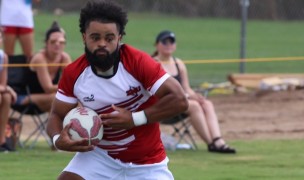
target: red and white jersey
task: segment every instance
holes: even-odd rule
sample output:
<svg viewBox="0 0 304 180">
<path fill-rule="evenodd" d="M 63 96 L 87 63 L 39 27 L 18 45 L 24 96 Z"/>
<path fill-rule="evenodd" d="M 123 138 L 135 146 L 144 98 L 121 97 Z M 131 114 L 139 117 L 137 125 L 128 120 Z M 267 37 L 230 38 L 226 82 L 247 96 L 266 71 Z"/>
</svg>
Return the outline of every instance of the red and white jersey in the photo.
<svg viewBox="0 0 304 180">
<path fill-rule="evenodd" d="M 91 108 L 100 114 L 105 113 L 115 113 L 111 106 L 113 104 L 119 107 L 125 108 L 133 112 L 142 110 L 154 104 L 157 100 L 154 94 L 162 84 L 169 76 L 162 68 L 160 64 L 158 63 L 147 54 L 127 45 L 120 46 L 120 60 L 118 64 L 117 70 L 113 76 L 107 78 L 98 76 L 94 73 L 84 54 L 71 64 L 66 67 L 60 80 L 56 98 L 64 102 L 71 103 L 75 103 L 80 102 L 83 106 Z M 160 134 L 159 123 L 153 123 L 136 127 L 129 130 L 116 130 L 109 127 L 105 126 L 103 140 L 99 143 L 98 147 L 106 150 L 111 157 L 119 159 L 124 162 L 131 162 L 139 164 L 150 164 L 160 162 L 166 157 L 166 154 L 160 138 Z"/>
</svg>

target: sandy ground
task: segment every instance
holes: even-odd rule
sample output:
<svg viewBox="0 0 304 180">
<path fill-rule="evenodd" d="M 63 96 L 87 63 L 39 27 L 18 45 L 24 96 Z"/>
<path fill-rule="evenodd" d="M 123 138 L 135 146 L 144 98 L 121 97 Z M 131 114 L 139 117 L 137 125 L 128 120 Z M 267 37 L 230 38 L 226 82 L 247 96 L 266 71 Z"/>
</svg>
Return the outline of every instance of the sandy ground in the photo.
<svg viewBox="0 0 304 180">
<path fill-rule="evenodd" d="M 251 139 L 295 139 L 304 138 L 304 90 L 297 90 L 295 91 L 290 91 L 272 92 L 261 94 L 253 93 L 243 94 L 221 95 L 212 96 L 208 98 L 214 103 L 219 120 L 222 135 L 226 140 Z M 196 139 L 200 139 L 192 128 L 191 129 Z M 168 131 L 168 126 L 161 126 L 164 131 Z M 169 130 L 172 130 L 170 126 Z M 203 141 L 196 141 L 199 142 Z"/>
<path fill-rule="evenodd" d="M 304 90 L 298 90 L 294 91 L 290 91 L 272 92 L 261 95 L 252 94 L 224 96 L 220 97 L 212 97 L 211 99 L 214 103 L 218 114 L 220 123 L 225 138 L 232 139 L 277 139 L 300 138 L 304 138 Z"/>
<path fill-rule="evenodd" d="M 216 95 L 208 98 L 214 103 L 219 119 L 222 135 L 226 140 L 247 139 L 277 139 L 304 138 L 304 90 L 298 90 L 294 91 L 290 91 L 272 92 L 261 95 L 257 95 L 255 93 L 224 95 Z M 35 126 L 30 119 L 26 118 L 24 122 L 24 126 L 22 134 L 24 136 Z M 170 131 L 171 129 L 166 126 L 162 125 L 161 129 L 164 131 Z M 195 137 L 199 138 L 195 133 L 192 128 Z"/>
</svg>

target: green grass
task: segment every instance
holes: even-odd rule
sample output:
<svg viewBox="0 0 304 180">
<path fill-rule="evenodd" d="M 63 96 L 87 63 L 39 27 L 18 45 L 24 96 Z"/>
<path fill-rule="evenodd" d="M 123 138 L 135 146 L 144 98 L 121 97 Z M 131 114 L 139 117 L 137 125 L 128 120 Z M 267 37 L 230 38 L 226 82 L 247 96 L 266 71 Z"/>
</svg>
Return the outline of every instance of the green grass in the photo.
<svg viewBox="0 0 304 180">
<path fill-rule="evenodd" d="M 156 35 L 162 30 L 169 29 L 175 32 L 177 36 L 177 41 L 178 49 L 174 55 L 184 60 L 229 59 L 235 59 L 239 58 L 240 50 L 240 20 L 219 19 L 205 18 L 187 18 L 171 16 L 165 16 L 154 14 L 139 14 L 131 13 L 129 17 L 129 22 L 126 28 L 127 35 L 124 37 L 123 42 L 130 44 L 140 49 L 152 54 L 154 50 L 154 44 Z M 285 57 L 304 56 L 304 34 L 302 31 L 304 28 L 304 21 L 257 21 L 249 20 L 247 26 L 247 57 L 252 58 L 275 57 Z M 74 59 L 83 53 L 83 44 L 78 25 L 79 14 L 69 14 L 59 17 L 42 13 L 35 17 L 36 28 L 35 41 L 36 42 L 35 51 L 38 51 L 43 46 L 43 42 L 45 30 L 49 27 L 53 20 L 57 20 L 67 33 L 67 38 L 68 42 L 66 50 Z M 189 71 L 190 82 L 192 86 L 197 86 L 203 82 L 221 82 L 226 80 L 227 74 L 239 72 L 239 63 L 225 63 L 219 64 L 212 63 L 208 64 L 187 64 Z M 274 62 L 250 62 L 246 63 L 246 72 L 259 72 L 304 73 L 304 61 L 276 61 Z"/>
<path fill-rule="evenodd" d="M 265 179 L 269 180 L 304 179 L 304 167 L 303 140 L 259 140 L 245 141 L 228 142 L 239 150 L 238 155 L 223 155 L 207 153 L 202 143 L 199 151 L 183 151 L 169 152 L 170 167 L 177 180 L 195 180 L 208 179 L 212 180 Z M 153 14 L 130 14 L 124 42 L 132 45 L 149 53 L 153 53 L 155 37 L 160 30 L 169 29 L 176 33 L 178 46 L 176 56 L 185 60 L 212 59 L 234 59 L 239 57 L 240 25 L 239 20 L 215 19 L 192 19 L 168 16 L 161 16 Z M 304 21 L 248 21 L 247 58 L 304 56 Z M 41 144 L 33 150 L 20 150 L 16 153 L 0 154 L 0 179 L 19 180 L 35 179 L 44 180 L 55 179 L 72 157 L 73 153 L 55 153 L 46 148 L 46 144 Z M 36 24 L 35 33 L 35 52 L 42 48 L 45 30 L 49 27 L 53 20 L 58 20 L 67 33 L 68 42 L 66 50 L 74 59 L 83 53 L 83 45 L 78 26 L 78 14 L 67 14 L 61 17 L 57 17 L 47 14 L 40 14 L 34 18 Z M 192 85 L 196 86 L 205 81 L 216 82 L 225 81 L 227 73 L 238 72 L 238 63 L 211 64 L 187 64 Z M 304 61 L 287 61 L 285 62 L 254 62 L 246 64 L 246 72 L 284 72 L 288 73 L 297 72 L 303 73 Z"/>
<path fill-rule="evenodd" d="M 211 154 L 202 150 L 194 152 L 189 151 L 174 153 L 170 153 L 169 156 L 171 160 L 171 168 L 177 179 L 186 179 L 193 180 L 204 179 L 208 180 L 223 179 L 227 180 L 228 179 L 234 180 L 238 179 L 242 180 L 259 179 L 275 180 L 282 179 L 302 179 L 304 173 L 302 169 L 304 165 L 302 161 L 303 155 L 301 151 L 303 144 L 300 140 L 256 140 L 254 141 L 241 141 L 233 142 L 233 146 L 238 148 L 238 155 L 233 155 Z"/>
<path fill-rule="evenodd" d="M 224 180 L 252 180 L 260 179 L 275 180 L 299 180 L 303 179 L 304 173 L 303 169 L 304 165 L 303 160 L 304 156 L 303 151 L 303 140 L 252 140 L 248 141 L 243 140 L 229 142 L 232 146 L 237 148 L 238 152 L 236 155 L 227 155 L 208 153 L 201 143 L 199 150 L 195 151 L 189 150 L 180 150 L 173 152 L 167 152 L 170 159 L 169 168 L 173 173 L 176 180 Z M 51 151 L 47 148 L 45 143 L 40 143 L 34 150 L 28 150 L 20 149 L 17 153 L 0 154 L 0 179 L 19 180 L 44 180 L 55 179 L 72 157 L 74 153 L 68 153 L 64 152 L 60 153 Z"/>
</svg>

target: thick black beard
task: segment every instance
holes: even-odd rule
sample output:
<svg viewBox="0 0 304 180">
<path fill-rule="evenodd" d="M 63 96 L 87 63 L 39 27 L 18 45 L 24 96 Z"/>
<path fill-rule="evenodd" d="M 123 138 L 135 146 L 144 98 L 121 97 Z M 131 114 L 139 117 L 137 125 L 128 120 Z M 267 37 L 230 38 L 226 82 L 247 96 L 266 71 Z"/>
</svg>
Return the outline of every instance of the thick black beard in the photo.
<svg viewBox="0 0 304 180">
<path fill-rule="evenodd" d="M 92 53 L 87 47 L 85 44 L 85 51 L 86 57 L 91 66 L 96 67 L 103 71 L 106 71 L 110 69 L 114 64 L 118 57 L 118 48 L 119 50 L 118 46 L 114 52 L 110 54 L 107 50 L 101 48 L 97 49 Z M 106 56 L 98 56 L 97 53 L 99 51 L 104 51 L 106 52 Z"/>
</svg>

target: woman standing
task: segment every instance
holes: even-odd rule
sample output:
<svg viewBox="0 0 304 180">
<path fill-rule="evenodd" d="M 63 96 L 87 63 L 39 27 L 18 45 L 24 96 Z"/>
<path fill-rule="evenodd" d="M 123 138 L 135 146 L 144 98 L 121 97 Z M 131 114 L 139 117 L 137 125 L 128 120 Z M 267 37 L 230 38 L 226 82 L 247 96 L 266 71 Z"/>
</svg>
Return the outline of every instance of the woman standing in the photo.
<svg viewBox="0 0 304 180">
<path fill-rule="evenodd" d="M 19 40 L 23 53 L 27 57 L 29 62 L 32 55 L 34 46 L 34 24 L 32 8 L 32 0 L 1 0 L 0 19 L 0 24 L 4 34 L 4 49 L 5 53 L 9 56 L 14 55 L 15 45 L 17 40 Z M 35 2 L 39 2 L 41 0 L 35 0 Z"/>
</svg>

